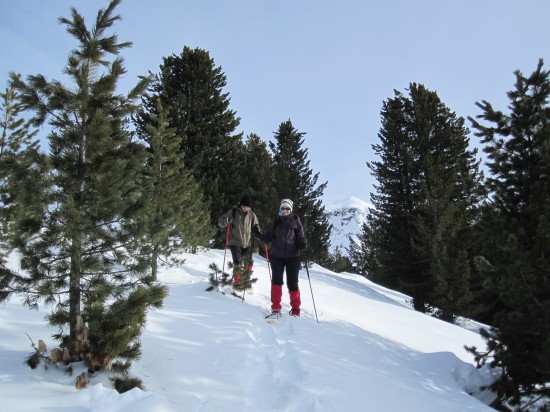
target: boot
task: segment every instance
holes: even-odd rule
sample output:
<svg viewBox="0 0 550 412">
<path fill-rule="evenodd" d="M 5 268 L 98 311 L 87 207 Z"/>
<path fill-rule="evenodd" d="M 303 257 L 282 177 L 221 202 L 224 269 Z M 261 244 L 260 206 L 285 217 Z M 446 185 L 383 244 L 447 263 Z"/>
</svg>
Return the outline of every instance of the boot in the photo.
<svg viewBox="0 0 550 412">
<path fill-rule="evenodd" d="M 300 289 L 293 291 L 289 291 L 291 308 L 290 315 L 295 316 L 300 316 L 300 304 L 301 306 Z"/>
<path fill-rule="evenodd" d="M 271 289 L 271 300 L 272 304 L 271 306 L 272 312 L 280 312 L 281 308 L 282 308 L 281 304 L 282 294 L 282 286 L 280 285 L 272 284 Z"/>
</svg>

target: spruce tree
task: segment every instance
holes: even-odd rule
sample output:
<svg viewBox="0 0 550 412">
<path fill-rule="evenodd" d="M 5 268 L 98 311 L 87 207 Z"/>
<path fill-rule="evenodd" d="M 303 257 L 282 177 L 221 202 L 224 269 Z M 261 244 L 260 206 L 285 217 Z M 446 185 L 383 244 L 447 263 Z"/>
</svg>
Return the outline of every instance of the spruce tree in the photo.
<svg viewBox="0 0 550 412">
<path fill-rule="evenodd" d="M 207 51 L 185 47 L 181 54 L 165 57 L 160 68 L 160 73 L 156 75 L 151 94 L 160 98 L 164 107 L 170 108 L 170 125 L 182 139 L 183 160 L 186 166 L 200 183 L 206 200 L 210 205 L 210 214 L 212 225 L 216 224 L 218 217 L 222 214 L 243 195 L 243 144 L 241 134 L 234 134 L 240 122 L 235 112 L 229 108 L 230 101 L 229 94 L 224 92 L 227 82 L 226 77 L 221 68 L 217 67 Z"/>
<path fill-rule="evenodd" d="M 479 206 L 479 218 L 473 227 L 474 233 L 472 248 L 475 250 L 474 257 L 473 277 L 471 282 L 472 300 L 471 313 L 470 317 L 475 319 L 480 322 L 488 325 L 492 324 L 494 315 L 501 309 L 502 303 L 498 296 L 499 292 L 495 282 L 499 280 L 492 275 L 492 267 L 488 259 L 499 258 L 494 254 L 501 253 L 499 245 L 503 244 L 506 240 L 506 236 L 501 230 L 494 230 L 495 227 L 499 227 L 500 211 L 487 199 Z"/>
<path fill-rule="evenodd" d="M 510 114 L 495 110 L 487 100 L 477 104 L 482 111 L 477 117 L 480 121 L 470 119 L 487 153 L 490 175 L 487 180 L 491 202 L 488 206 L 483 227 L 488 228 L 483 234 L 493 247 L 484 250 L 485 256 L 478 257 L 483 264 L 485 278 L 482 285 L 495 290 L 490 295 L 496 300 L 487 308 L 493 315 L 490 329 L 482 332 L 487 341 L 487 352 L 471 348 L 481 363 L 489 362 L 502 368 L 502 376 L 491 388 L 497 391 L 499 398 L 498 408 L 505 410 L 511 405 L 522 410 L 550 410 L 550 288 L 550 171 L 550 72 L 544 69 L 541 59 L 536 69 L 528 78 L 517 70 L 515 88 L 508 93 Z"/>
<path fill-rule="evenodd" d="M 161 258 L 175 264 L 177 253 L 186 250 L 195 250 L 197 246 L 206 246 L 212 235 L 209 210 L 203 198 L 202 190 L 185 166 L 181 149 L 181 137 L 177 135 L 174 128 L 170 128 L 167 111 L 162 106 L 161 100 L 157 98 L 156 113 L 148 114 L 142 113 L 137 129 L 140 136 L 147 144 L 148 156 L 145 166 L 143 187 L 147 187 L 142 219 L 137 223 L 146 227 L 145 236 L 149 239 L 151 268 L 153 277 L 157 277 L 159 263 Z"/>
<path fill-rule="evenodd" d="M 375 275 L 382 273 L 376 265 L 377 261 L 374 256 L 374 251 L 370 248 L 379 243 L 373 240 L 374 234 L 381 233 L 381 231 L 374 229 L 368 223 L 363 223 L 361 226 L 356 238 L 349 237 L 349 247 L 347 250 L 353 273 L 356 273 L 368 278 L 374 282 L 382 284 L 387 283 L 387 279 L 377 279 Z M 397 284 L 392 286 L 397 289 Z"/>
<path fill-rule="evenodd" d="M 412 194 L 416 188 L 412 185 L 416 174 L 413 154 L 410 148 L 412 142 L 404 132 L 407 128 L 404 103 L 401 94 L 396 91 L 396 98 L 385 101 L 381 113 L 382 126 L 379 134 L 380 144 L 373 145 L 373 150 L 380 158 L 379 162 L 367 163 L 376 178 L 375 192 L 370 195 L 374 207 L 367 216 L 367 223 L 363 228 L 360 236 L 362 256 L 353 257 L 358 267 L 364 266 L 367 271 L 367 277 L 384 285 L 397 289 L 402 289 L 398 276 L 414 279 L 420 284 L 421 272 L 413 258 L 409 240 L 413 237 L 412 224 L 409 223 L 409 216 L 414 213 L 414 203 Z M 419 311 L 424 309 L 424 302 L 417 299 Z M 361 258 L 366 262 L 362 265 Z"/>
<path fill-rule="evenodd" d="M 244 192 L 250 194 L 253 200 L 253 209 L 259 219 L 260 225 L 263 229 L 267 228 L 274 215 L 274 205 L 278 205 L 278 194 L 273 189 L 275 185 L 276 179 L 273 168 L 273 161 L 266 142 L 261 140 L 258 135 L 253 133 L 249 135 L 245 145 L 244 152 L 245 188 Z"/>
<path fill-rule="evenodd" d="M 12 279 L 10 285 L 26 289 L 26 305 L 34 308 L 42 301 L 56 308 L 47 318 L 50 324 L 59 328 L 59 333 L 55 335 L 62 347 L 68 350 L 72 361 L 86 360 L 90 372 L 112 368 L 125 374 L 131 362 L 140 356 L 139 338 L 149 308 L 160 307 L 167 289 L 153 281 L 147 261 L 127 252 L 143 235 L 135 220 L 141 216 L 139 212 L 144 195 L 141 179 L 145 155 L 144 147 L 133 141 L 126 127 L 130 116 L 137 110 L 136 102 L 146 90 L 150 79 L 144 78 L 126 95 L 116 94 L 118 81 L 125 72 L 121 51 L 132 44 L 119 42 L 116 35 L 107 33 L 120 17 L 113 13 L 120 0 L 112 0 L 107 8 L 99 11 L 91 29 L 87 27 L 83 18 L 73 7 L 70 19 L 61 17 L 59 21 L 78 42 L 78 47 L 71 51 L 64 71 L 73 83 L 71 88 L 58 81 L 49 81 L 42 75 L 28 76 L 26 82 L 12 74 L 12 83 L 19 94 L 24 108 L 32 112 L 34 125 L 40 125 L 48 120 L 51 130 L 48 136 L 51 166 L 46 200 L 38 226 L 27 227 L 20 239 L 21 265 L 26 275 Z"/>
<path fill-rule="evenodd" d="M 450 320 L 469 309 L 469 276 L 473 262 L 468 244 L 481 189 L 478 183 L 480 175 L 475 150 L 469 150 L 468 130 L 464 126 L 464 120 L 455 116 L 440 100 L 436 93 L 414 83 L 409 88 L 410 98 L 395 90 L 395 98 L 384 103 L 382 114 L 381 143 L 373 146 L 374 151 L 382 159 L 368 164 L 378 182 L 375 194 L 371 195 L 371 200 L 375 206 L 368 218 L 370 230 L 365 258 L 372 260 L 367 266 L 376 270 L 374 277 L 385 280 L 387 285 L 395 286 L 412 295 L 415 309 L 423 312 L 430 307 L 437 309 L 438 316 Z"/>
<path fill-rule="evenodd" d="M 303 225 L 308 243 L 308 247 L 304 254 L 304 258 L 322 264 L 328 261 L 331 228 L 324 207 L 320 201 L 328 182 L 317 185 L 319 173 L 314 174 L 307 159 L 308 151 L 303 146 L 305 133 L 297 131 L 289 120 L 280 124 L 278 129 L 274 136 L 276 141 L 269 143 L 273 156 L 275 179 L 275 186 L 279 201 L 284 198 L 290 198 L 294 203 L 294 211 L 300 218 Z"/>
<path fill-rule="evenodd" d="M 328 263 L 325 263 L 326 267 L 333 271 L 337 273 L 353 271 L 353 266 L 349 257 L 343 254 L 344 249 L 340 246 L 336 246 L 334 253 L 329 253 Z"/>
</svg>

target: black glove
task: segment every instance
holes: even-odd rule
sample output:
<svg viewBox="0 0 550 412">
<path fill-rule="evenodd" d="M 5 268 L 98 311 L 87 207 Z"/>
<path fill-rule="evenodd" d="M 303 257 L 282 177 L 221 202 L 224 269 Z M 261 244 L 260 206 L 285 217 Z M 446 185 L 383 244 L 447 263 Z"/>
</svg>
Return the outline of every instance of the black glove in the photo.
<svg viewBox="0 0 550 412">
<path fill-rule="evenodd" d="M 260 238 L 261 236 L 262 235 L 260 230 L 258 224 L 257 224 L 252 227 L 252 232 L 255 237 Z"/>
<path fill-rule="evenodd" d="M 307 244 L 305 240 L 306 239 L 298 239 L 296 242 L 296 246 L 298 250 L 302 251 L 306 249 Z"/>
</svg>

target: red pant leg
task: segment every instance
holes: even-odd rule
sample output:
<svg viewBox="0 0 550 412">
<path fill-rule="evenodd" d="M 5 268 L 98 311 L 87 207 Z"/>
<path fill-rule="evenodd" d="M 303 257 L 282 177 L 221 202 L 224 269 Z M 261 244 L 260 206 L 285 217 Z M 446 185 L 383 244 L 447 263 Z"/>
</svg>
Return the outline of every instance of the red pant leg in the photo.
<svg viewBox="0 0 550 412">
<path fill-rule="evenodd" d="M 271 295 L 272 311 L 279 311 L 282 307 L 281 303 L 282 295 L 282 286 L 280 285 L 272 284 L 271 287 Z"/>
</svg>

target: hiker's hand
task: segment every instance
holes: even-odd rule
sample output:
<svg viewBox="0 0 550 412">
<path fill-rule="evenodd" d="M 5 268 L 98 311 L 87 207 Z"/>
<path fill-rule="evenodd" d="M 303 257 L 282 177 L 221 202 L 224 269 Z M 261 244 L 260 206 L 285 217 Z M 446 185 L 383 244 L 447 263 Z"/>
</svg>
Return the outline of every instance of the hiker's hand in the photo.
<svg viewBox="0 0 550 412">
<path fill-rule="evenodd" d="M 262 235 L 258 225 L 257 224 L 252 227 L 252 232 L 255 237 L 260 238 L 261 238 Z"/>
</svg>

